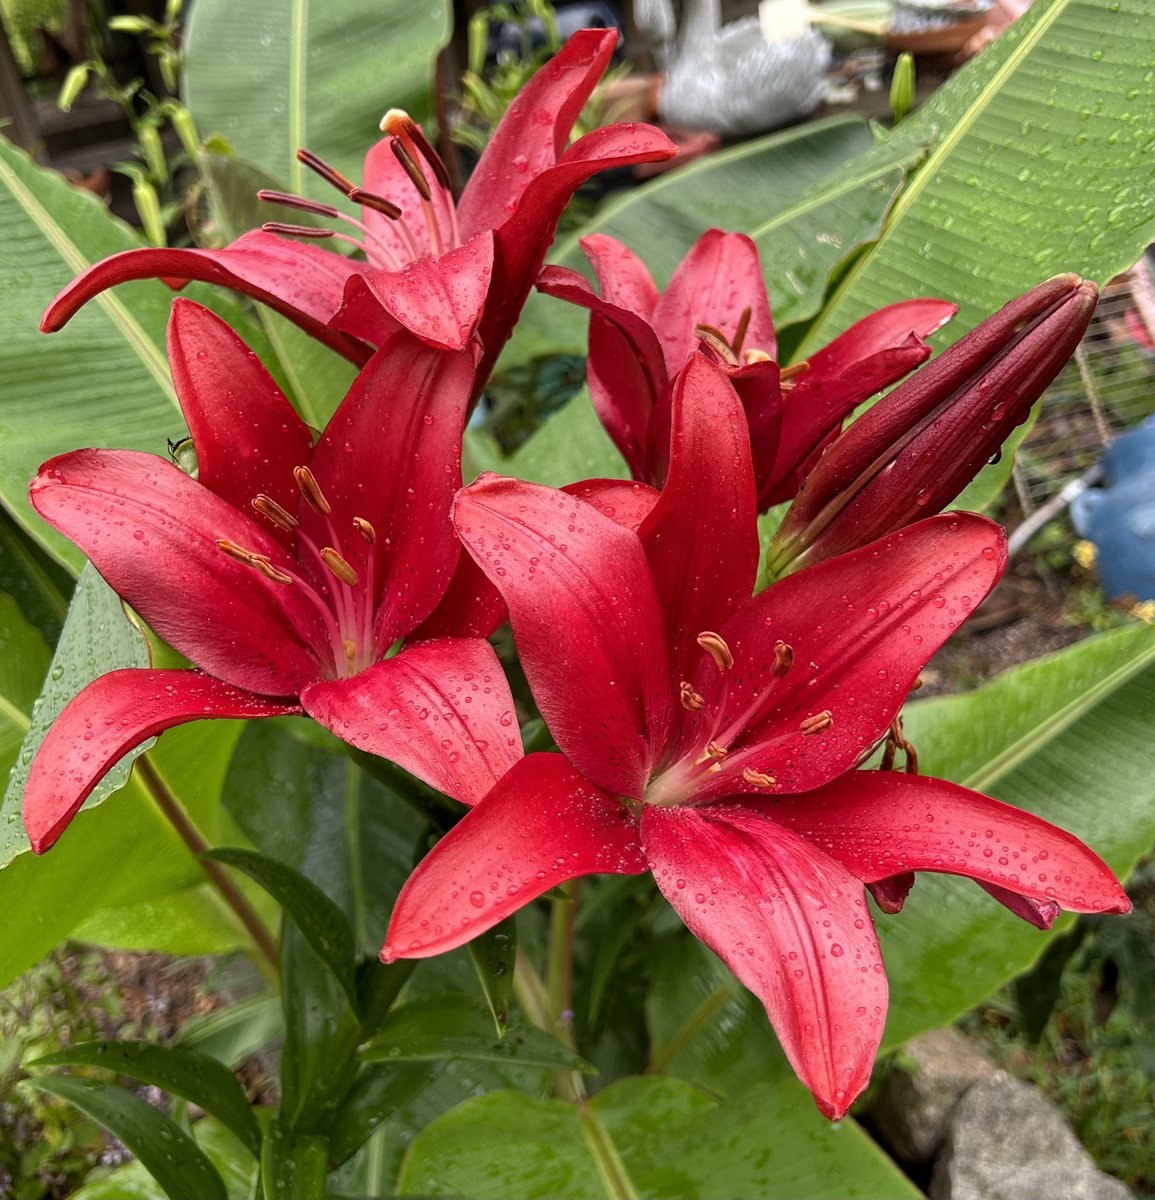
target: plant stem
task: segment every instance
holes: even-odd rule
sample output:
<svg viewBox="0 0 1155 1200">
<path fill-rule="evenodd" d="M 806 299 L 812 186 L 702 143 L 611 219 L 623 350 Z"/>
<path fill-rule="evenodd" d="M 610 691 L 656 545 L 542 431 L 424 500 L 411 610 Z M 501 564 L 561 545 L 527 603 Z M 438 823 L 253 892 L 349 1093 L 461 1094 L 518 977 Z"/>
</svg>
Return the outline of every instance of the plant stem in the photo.
<svg viewBox="0 0 1155 1200">
<path fill-rule="evenodd" d="M 572 994 L 573 972 L 573 947 L 580 879 L 560 887 L 563 897 L 552 899 L 547 967 L 547 1007 L 550 1031 L 571 1050 L 576 1049 L 573 1027 Z M 580 1073 L 560 1070 L 554 1073 L 554 1088 L 559 1097 L 580 1101 L 585 1095 L 584 1081 Z"/>
<path fill-rule="evenodd" d="M 550 1032 L 551 1025 L 548 995 L 545 985 L 538 971 L 520 946 L 517 951 L 515 963 L 514 988 L 519 1004 L 533 1025 Z"/>
<path fill-rule="evenodd" d="M 277 946 L 272 934 L 252 905 L 231 879 L 223 865 L 200 857 L 210 846 L 182 806 L 173 795 L 146 756 L 140 756 L 134 768 L 154 803 L 195 858 L 225 903 L 252 939 L 263 967 L 269 969 L 275 979 L 279 971 Z"/>
</svg>

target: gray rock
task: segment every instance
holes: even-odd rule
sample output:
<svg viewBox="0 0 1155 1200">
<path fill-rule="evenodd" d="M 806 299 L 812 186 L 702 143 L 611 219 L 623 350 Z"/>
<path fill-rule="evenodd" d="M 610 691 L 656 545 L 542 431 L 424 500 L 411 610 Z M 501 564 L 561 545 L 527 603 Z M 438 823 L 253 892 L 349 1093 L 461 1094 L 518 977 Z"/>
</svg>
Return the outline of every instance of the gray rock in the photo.
<svg viewBox="0 0 1155 1200">
<path fill-rule="evenodd" d="M 1098 1170 L 1058 1111 L 1035 1089 L 1000 1072 L 995 1076 L 973 1084 L 954 1108 L 941 1153 L 936 1161 L 929 1191 L 930 1200 L 1037 1200 L 1049 1196 L 1066 1200 L 1133 1200 L 1125 1184 Z"/>
<path fill-rule="evenodd" d="M 911 1040 L 903 1049 L 909 1065 L 894 1066 L 881 1081 L 877 1097 L 871 1106 L 871 1118 L 881 1137 L 896 1157 L 910 1164 L 924 1163 L 932 1159 L 945 1137 L 949 1118 L 964 1093 L 976 1082 L 994 1076 L 997 1069 L 969 1040 L 952 1027 L 928 1032 Z"/>
</svg>

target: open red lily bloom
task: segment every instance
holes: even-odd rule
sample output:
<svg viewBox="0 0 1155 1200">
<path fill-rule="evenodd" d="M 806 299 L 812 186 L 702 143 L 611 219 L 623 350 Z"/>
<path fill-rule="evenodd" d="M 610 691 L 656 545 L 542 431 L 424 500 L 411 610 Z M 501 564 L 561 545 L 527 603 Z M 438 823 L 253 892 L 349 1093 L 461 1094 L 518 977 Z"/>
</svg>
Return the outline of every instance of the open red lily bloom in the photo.
<svg viewBox="0 0 1155 1200">
<path fill-rule="evenodd" d="M 741 399 L 748 420 L 760 511 L 792 497 L 804 475 L 858 404 L 900 378 L 931 354 L 923 339 L 944 324 L 957 307 L 935 299 L 917 299 L 888 306 L 864 318 L 805 362 L 781 369 L 776 361 L 776 340 L 757 247 L 748 236 L 712 229 L 701 235 L 660 294 L 642 261 L 624 246 L 606 235 L 592 235 L 579 241 L 600 285 L 600 296 L 578 272 L 553 265 L 541 272 L 539 290 L 590 309 L 588 380 L 594 409 L 637 480 L 661 486 L 666 475 L 670 424 L 671 384 L 695 349 L 704 344 L 726 372 Z"/>
<path fill-rule="evenodd" d="M 526 84 L 501 121 L 456 205 L 450 192 L 448 174 L 420 130 L 403 112 L 391 111 L 382 123 L 387 135 L 367 154 L 362 188 L 306 151 L 298 157 L 362 209 L 351 239 L 366 261 L 276 236 L 270 229 L 311 238 L 337 237 L 335 229 L 277 224 L 246 234 L 224 250 L 140 249 L 113 255 L 81 274 L 47 308 L 40 327 L 47 332 L 58 330 L 83 303 L 109 286 L 135 279 L 161 277 L 179 286 L 190 279 L 220 283 L 265 302 L 359 365 L 400 326 L 432 346 L 459 350 L 479 331 L 485 348 L 477 379 L 483 383 L 510 333 L 543 260 L 562 210 L 577 187 L 602 169 L 670 158 L 677 150 L 661 131 L 646 125 L 618 124 L 597 129 L 565 148 L 573 124 L 611 59 L 617 31 L 585 30 L 574 35 Z M 267 199 L 334 220 L 343 215 L 334 207 L 279 193 L 265 193 Z"/>
<path fill-rule="evenodd" d="M 317 443 L 253 354 L 226 324 L 191 301 L 177 300 L 169 329 L 169 351 L 176 390 L 198 453 L 199 481 L 159 457 L 132 451 L 84 449 L 46 462 L 30 489 L 36 510 L 80 547 L 119 595 L 199 670 L 120 670 L 99 678 L 73 699 L 52 727 L 33 764 L 25 792 L 24 819 L 35 851 L 51 846 L 104 773 L 124 752 L 163 729 L 196 719 L 269 716 L 303 710 L 349 743 L 392 760 L 463 802 L 478 799 L 522 754 L 507 683 L 492 648 L 469 628 L 469 616 L 434 612 L 450 584 L 460 552 L 447 515 L 460 478 L 460 442 L 473 377 L 474 353 L 434 351 L 404 333 L 395 335 L 366 366 Z M 441 636 L 389 651 L 433 614 Z"/>
<path fill-rule="evenodd" d="M 754 480 L 741 404 L 721 371 L 696 354 L 673 389 L 670 475 L 659 498 L 635 484 L 651 506 L 635 532 L 567 494 L 489 475 L 459 493 L 454 511 L 459 537 L 505 597 L 522 665 L 561 754 L 535 754 L 521 760 L 421 862 L 398 899 L 382 957 L 426 957 L 456 947 L 563 880 L 595 872 L 650 872 L 684 921 L 760 997 L 796 1071 L 829 1117 L 841 1117 L 867 1081 L 886 1017 L 887 985 L 864 885 L 871 885 L 891 911 L 899 907 L 914 870 L 970 875 L 1018 911 L 1045 918 L 1056 904 L 1079 911 L 1123 911 L 1129 902 L 1108 868 L 1077 839 L 1026 813 L 939 779 L 854 769 L 886 733 L 924 663 L 998 580 L 1006 559 L 1001 528 L 971 513 L 930 518 L 859 550 L 796 574 L 750 599 L 757 559 Z"/>
</svg>

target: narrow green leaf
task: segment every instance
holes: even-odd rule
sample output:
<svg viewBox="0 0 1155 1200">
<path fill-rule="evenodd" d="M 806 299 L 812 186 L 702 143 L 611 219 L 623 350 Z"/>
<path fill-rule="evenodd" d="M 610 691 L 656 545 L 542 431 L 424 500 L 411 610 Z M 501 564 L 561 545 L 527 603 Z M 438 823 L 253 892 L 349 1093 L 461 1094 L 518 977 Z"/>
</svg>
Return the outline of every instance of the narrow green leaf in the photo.
<svg viewBox="0 0 1155 1200">
<path fill-rule="evenodd" d="M 307 147 L 353 178 L 360 179 L 362 157 L 378 135 L 378 122 L 387 107 L 404 107 L 419 121 L 430 116 L 434 58 L 449 36 L 449 10 L 444 1 L 420 6 L 396 0 L 350 0 L 341 4 L 311 3 L 307 0 L 250 0 L 240 7 L 225 0 L 197 0 L 186 29 L 184 95 L 203 136 L 223 135 L 241 155 L 290 185 L 295 192 L 313 191 L 330 201 L 333 194 L 294 160 L 298 148 Z"/>
<path fill-rule="evenodd" d="M 259 1152 L 260 1131 L 243 1088 L 229 1069 L 217 1060 L 204 1054 L 141 1042 L 102 1040 L 79 1044 L 26 1063 L 27 1067 L 73 1066 L 99 1067 L 149 1084 L 196 1104 L 216 1117 L 238 1136 L 252 1154 Z"/>
<path fill-rule="evenodd" d="M 495 1024 L 498 1038 L 506 1033 L 510 1004 L 513 992 L 514 970 L 517 948 L 517 928 L 515 918 L 509 918 L 474 939 L 468 945 L 471 959 L 476 969 Z"/>
<path fill-rule="evenodd" d="M 321 1137 L 295 1134 L 290 1127 L 278 1119 L 271 1125 L 262 1147 L 261 1166 L 262 1193 L 266 1200 L 283 1200 L 286 1196 L 296 1200 L 319 1200 L 326 1195 L 325 1181 L 327 1174 L 327 1142 Z"/>
<path fill-rule="evenodd" d="M 354 974 L 354 944 L 352 931 L 343 911 L 316 885 L 296 871 L 273 859 L 252 851 L 230 848 L 218 848 L 207 852 L 202 856 L 236 868 L 254 880 L 274 898 L 339 984 L 355 1010 L 358 1003 Z"/>
<path fill-rule="evenodd" d="M 464 1059 L 482 1062 L 507 1062 L 530 1066 L 552 1067 L 589 1072 L 594 1070 L 586 1061 L 545 1032 L 533 1027 L 509 1028 L 501 1039 L 494 1039 L 491 1014 L 471 997 L 457 994 L 423 996 L 391 1011 L 382 1022 L 372 1040 L 360 1050 L 362 1062 L 418 1062 L 445 1059 Z"/>
<path fill-rule="evenodd" d="M 146 667 L 149 662 L 143 635 L 127 618 L 118 597 L 89 565 L 82 573 L 41 694 L 9 779 L 0 810 L 0 867 L 30 848 L 20 819 L 23 791 L 34 755 L 62 708 L 88 683 L 111 670 L 126 667 Z M 147 742 L 127 754 L 103 779 L 86 802 L 86 808 L 93 808 L 125 784 L 133 761 L 152 743 Z"/>
<path fill-rule="evenodd" d="M 683 1080 L 653 1076 L 618 1081 L 581 1106 L 500 1091 L 469 1100 L 433 1123 L 415 1139 L 406 1158 L 398 1188 L 398 1194 L 471 1196 L 481 1200 L 503 1200 L 510 1196 L 547 1196 L 562 1200 L 637 1197 L 646 1200 L 686 1195 L 705 1200 L 755 1200 L 787 1196 L 794 1200 L 841 1200 L 854 1195 L 886 1200 L 915 1200 L 921 1194 L 851 1121 L 834 1126 L 819 1116 L 806 1092 L 792 1080 L 755 1088 L 724 1105 Z"/>
<path fill-rule="evenodd" d="M 279 997 L 270 991 L 240 1000 L 200 1017 L 194 1017 L 187 1022 L 174 1043 L 178 1048 L 195 1049 L 234 1068 L 244 1061 L 267 1049 L 283 1032 Z"/>
<path fill-rule="evenodd" d="M 125 1144 L 140 1160 L 171 1200 L 220 1200 L 225 1194 L 225 1187 L 215 1167 L 196 1142 L 168 1117 L 137 1096 L 114 1084 L 66 1076 L 46 1076 L 24 1081 L 26 1085 L 63 1098 L 84 1112 Z"/>
<path fill-rule="evenodd" d="M 419 1063 L 369 1063 L 362 1066 L 349 1090 L 342 1099 L 333 1123 L 333 1132 L 330 1152 L 333 1163 L 339 1165 L 350 1159 L 394 1112 L 409 1103 L 437 1077 L 439 1064 L 432 1062 Z"/>
</svg>

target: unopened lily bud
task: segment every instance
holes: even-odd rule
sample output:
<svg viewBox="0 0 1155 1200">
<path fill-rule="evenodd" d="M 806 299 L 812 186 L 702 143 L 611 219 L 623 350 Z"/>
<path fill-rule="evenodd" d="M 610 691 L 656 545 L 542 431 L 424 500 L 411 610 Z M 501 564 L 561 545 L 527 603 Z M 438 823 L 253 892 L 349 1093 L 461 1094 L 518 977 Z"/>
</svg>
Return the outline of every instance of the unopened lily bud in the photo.
<svg viewBox="0 0 1155 1200">
<path fill-rule="evenodd" d="M 1001 309 L 908 379 L 852 424 L 827 449 L 805 481 L 769 547 L 767 574 L 774 578 L 864 545 L 948 506 L 992 458 L 1015 427 L 1027 420 L 1031 407 L 1073 354 L 1091 319 L 1098 296 L 1096 285 L 1071 274 L 1048 279 Z"/>
</svg>

